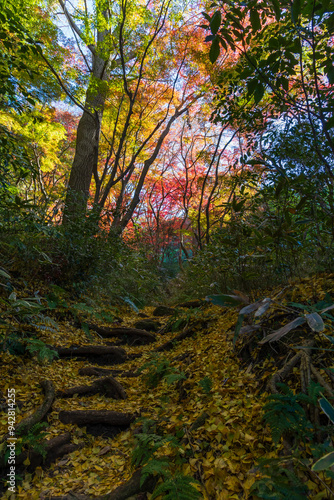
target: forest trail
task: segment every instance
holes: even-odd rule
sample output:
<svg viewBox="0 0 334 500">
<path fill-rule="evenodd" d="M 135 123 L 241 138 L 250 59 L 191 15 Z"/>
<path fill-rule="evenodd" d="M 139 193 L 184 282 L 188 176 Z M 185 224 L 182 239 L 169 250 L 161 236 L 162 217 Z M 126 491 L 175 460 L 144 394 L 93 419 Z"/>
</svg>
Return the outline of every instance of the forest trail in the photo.
<svg viewBox="0 0 334 500">
<path fill-rule="evenodd" d="M 59 456 L 48 468 L 30 454 L 21 466 L 23 481 L 18 483 L 17 492 L 12 498 L 66 500 L 95 498 L 112 500 L 149 498 L 154 486 L 154 472 L 159 471 L 159 458 L 165 469 L 161 483 L 174 482 L 175 492 L 179 486 L 190 492 L 181 498 L 197 498 L 196 490 L 206 499 L 228 500 L 259 497 L 252 494 L 252 485 L 262 477 L 257 465 L 259 459 L 275 459 L 283 453 L 284 445 L 274 446 L 270 430 L 263 422 L 263 407 L 266 402 L 266 384 L 277 369 L 272 358 L 261 359 L 254 370 L 252 364 L 242 365 L 233 348 L 232 340 L 238 316 L 236 308 L 215 306 L 205 302 L 197 308 L 175 307 L 173 316 L 156 316 L 152 307 L 139 314 L 126 312 L 114 324 L 102 327 L 91 325 L 89 337 L 77 326 L 63 318 L 56 332 L 46 328 L 40 335 L 40 339 L 58 349 L 60 357 L 47 364 L 37 363 L 35 358 L 2 353 L 2 372 L 3 390 L 15 388 L 18 408 L 17 427 L 22 419 L 32 415 L 44 399 L 40 381 L 49 380 L 57 393 L 48 412 L 46 433 L 40 435 L 41 440 L 59 438 L 59 446 L 50 451 L 46 460 L 58 452 Z M 326 488 L 313 478 L 308 478 L 307 487 L 315 492 L 313 499 L 328 498 Z M 146 464 L 148 479 L 141 490 L 135 470 Z M 288 288 L 294 296 L 307 293 L 307 282 Z M 96 346 L 98 353 L 91 349 L 78 351 L 81 356 L 77 360 L 75 352 L 80 347 Z M 139 329 L 136 334 L 135 326 L 146 326 L 149 332 Z M 78 387 L 73 397 L 65 392 Z M 197 482 L 190 486 L 188 477 L 195 478 Z M 146 446 L 146 451 L 138 447 L 138 442 Z M 319 286 L 320 298 L 326 294 Z M 11 498 L 8 490 L 2 498 Z M 74 352 L 66 349 L 75 345 Z M 102 338 L 101 333 L 108 336 L 113 338 Z M 36 433 L 35 446 L 39 439 Z"/>
</svg>

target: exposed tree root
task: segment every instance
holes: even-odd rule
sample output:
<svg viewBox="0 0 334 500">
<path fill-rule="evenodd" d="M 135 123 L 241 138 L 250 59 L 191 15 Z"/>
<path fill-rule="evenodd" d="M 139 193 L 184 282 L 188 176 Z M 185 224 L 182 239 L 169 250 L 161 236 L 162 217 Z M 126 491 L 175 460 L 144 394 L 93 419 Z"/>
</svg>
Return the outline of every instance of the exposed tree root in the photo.
<svg viewBox="0 0 334 500">
<path fill-rule="evenodd" d="M 149 319 L 143 319 L 141 320 L 136 322 L 134 326 L 135 326 L 136 329 L 143 330 L 150 332 L 153 331 L 153 332 L 157 332 L 161 326 L 161 323 L 148 318 Z"/>
<path fill-rule="evenodd" d="M 55 390 L 54 386 L 52 382 L 48 380 L 44 380 L 40 382 L 40 384 L 44 391 L 45 395 L 44 401 L 36 411 L 31 415 L 22 420 L 16 429 L 16 435 L 23 435 L 28 433 L 30 428 L 44 419 L 44 418 L 50 410 L 52 405 L 55 398 Z"/>
<path fill-rule="evenodd" d="M 114 376 L 131 377 L 136 377 L 140 375 L 139 373 L 135 373 L 131 371 L 115 370 L 98 367 L 84 367 L 86 368 L 81 368 L 79 371 L 79 375 L 86 376 L 97 376 L 110 375 Z"/>
<path fill-rule="evenodd" d="M 31 472 L 41 465 L 48 466 L 57 459 L 84 446 L 84 444 L 71 444 L 71 434 L 67 432 L 38 444 L 40 448 L 44 453 L 33 450 L 25 451 L 16 457 L 16 463 L 19 467 L 29 457 L 30 464 L 27 471 Z"/>
<path fill-rule="evenodd" d="M 128 413 L 122 413 L 109 410 L 77 410 L 75 411 L 61 411 L 59 414 L 59 418 L 61 422 L 66 424 L 70 423 L 84 426 L 88 424 L 104 424 L 112 426 L 129 426 L 135 419 L 135 415 Z"/>
<path fill-rule="evenodd" d="M 117 328 L 102 327 L 92 324 L 88 324 L 89 328 L 99 334 L 103 338 L 119 338 L 126 339 L 127 343 L 131 345 L 142 345 L 151 343 L 156 341 L 156 337 L 151 333 L 145 330 L 135 328 L 125 327 L 115 327 Z"/>
<path fill-rule="evenodd" d="M 314 366 L 311 362 L 310 368 L 311 368 L 312 375 L 313 374 L 317 380 L 319 384 L 323 386 L 328 396 L 333 398 L 334 396 L 334 395 L 333 391 L 329 385 L 324 379 L 322 376 Z"/>
<path fill-rule="evenodd" d="M 160 352 L 167 351 L 173 349 L 175 343 L 181 341 L 194 335 L 197 331 L 197 329 L 193 327 L 189 328 L 187 328 L 178 335 L 172 339 L 173 340 L 168 341 L 157 348 L 155 350 L 156 352 Z"/>
<path fill-rule="evenodd" d="M 120 399 L 126 399 L 127 397 L 126 393 L 124 389 L 120 383 L 111 376 L 107 377 L 96 380 L 92 385 L 86 386 L 88 385 L 74 387 L 57 393 L 57 396 L 62 398 L 71 397 L 75 394 L 85 395 L 92 394 L 102 394 L 108 397 L 119 400 Z"/>
<path fill-rule="evenodd" d="M 40 384 L 44 391 L 45 397 L 43 402 L 32 415 L 30 415 L 22 420 L 16 428 L 16 435 L 19 436 L 26 435 L 33 426 L 42 421 L 50 410 L 52 406 L 53 402 L 55 398 L 55 390 L 54 386 L 52 382 L 48 380 L 44 380 L 40 382 Z M 4 467 L 5 465 L 4 453 L 0 458 L 0 467 Z M 7 434 L 2 438 L 2 444 L 9 438 L 9 434 Z"/>
<path fill-rule="evenodd" d="M 78 347 L 62 348 L 52 348 L 58 352 L 59 357 L 76 357 L 93 358 L 97 362 L 113 364 L 117 364 L 125 362 L 127 358 L 126 351 L 122 348 L 110 346 L 93 345 L 89 346 Z"/>
<path fill-rule="evenodd" d="M 111 492 L 97 497 L 92 497 L 74 492 L 70 492 L 66 495 L 62 496 L 44 497 L 45 500 L 126 500 L 141 492 L 152 492 L 156 484 L 157 480 L 155 477 L 151 476 L 148 477 L 141 486 L 140 483 L 142 470 L 140 469 L 134 473 L 130 479 L 121 485 Z"/>
<path fill-rule="evenodd" d="M 268 387 L 272 393 L 276 394 L 280 392 L 277 390 L 276 384 L 281 381 L 291 372 L 298 362 L 300 362 L 306 356 L 310 356 L 309 349 L 306 350 L 300 349 L 298 353 L 287 363 L 279 370 L 273 375 L 268 383 Z M 314 343 L 313 339 L 305 344 L 305 348 L 311 348 Z M 304 383 L 306 383 L 305 381 L 304 379 Z M 303 386 L 303 380 L 302 383 Z"/>
<path fill-rule="evenodd" d="M 279 393 L 278 388 L 277 390 L 276 384 L 284 379 L 292 370 L 298 362 L 300 362 L 303 353 L 300 351 L 286 364 L 283 367 L 283 368 L 278 371 L 273 375 L 268 384 L 268 388 L 270 389 L 272 393 L 277 394 Z"/>
</svg>

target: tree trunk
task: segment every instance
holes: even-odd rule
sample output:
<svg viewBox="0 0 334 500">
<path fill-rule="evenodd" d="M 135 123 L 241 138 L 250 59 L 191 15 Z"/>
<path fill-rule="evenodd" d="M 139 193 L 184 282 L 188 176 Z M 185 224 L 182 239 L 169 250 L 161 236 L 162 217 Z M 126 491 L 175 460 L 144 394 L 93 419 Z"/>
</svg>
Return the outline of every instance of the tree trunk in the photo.
<svg viewBox="0 0 334 500">
<path fill-rule="evenodd" d="M 110 30 L 105 30 L 97 33 L 97 45 L 88 47 L 92 50 L 92 66 L 90 80 L 85 99 L 85 108 L 78 125 L 76 141 L 76 149 L 69 180 L 65 203 L 63 221 L 64 224 L 76 221 L 84 216 L 86 211 L 90 185 L 94 171 L 97 171 L 98 163 L 99 144 L 101 128 L 101 124 L 106 100 L 107 88 L 106 82 L 109 77 L 110 57 L 110 53 L 102 55 L 103 43 Z M 108 16 L 107 11 L 103 11 L 102 14 L 108 22 Z"/>
</svg>

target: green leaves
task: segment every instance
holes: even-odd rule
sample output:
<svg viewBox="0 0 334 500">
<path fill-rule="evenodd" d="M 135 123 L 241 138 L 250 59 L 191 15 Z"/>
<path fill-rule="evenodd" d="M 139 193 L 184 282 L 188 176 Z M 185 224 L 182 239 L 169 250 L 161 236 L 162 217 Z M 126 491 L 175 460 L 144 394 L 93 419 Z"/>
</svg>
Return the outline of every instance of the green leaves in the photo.
<svg viewBox="0 0 334 500">
<path fill-rule="evenodd" d="M 205 394 L 209 394 L 212 388 L 213 384 L 211 379 L 207 376 L 205 377 L 199 381 L 199 384 L 205 393 Z"/>
<path fill-rule="evenodd" d="M 258 9 L 252 9 L 250 12 L 250 20 L 252 27 L 253 32 L 259 31 L 261 27 L 261 23 L 259 14 L 257 10 Z"/>
<path fill-rule="evenodd" d="M 292 21 L 296 24 L 298 23 L 299 17 L 301 13 L 301 1 L 303 0 L 293 0 L 291 7 L 291 13 Z"/>
<path fill-rule="evenodd" d="M 142 473 L 140 481 L 140 486 L 142 487 L 146 480 L 150 475 L 155 475 L 153 476 L 160 475 L 164 476 L 167 470 L 168 470 L 169 464 L 165 459 L 161 458 L 155 458 L 151 460 L 142 468 Z"/>
<path fill-rule="evenodd" d="M 222 18 L 219 10 L 213 14 L 211 18 L 207 13 L 203 12 L 201 13 L 210 24 L 209 27 L 201 26 L 206 29 L 210 28 L 212 35 L 210 35 L 205 38 L 205 42 L 209 42 L 212 41 L 209 53 L 209 56 L 211 63 L 214 63 L 217 59 L 220 53 L 220 42 L 218 36 L 216 36 L 218 32 L 221 25 Z"/>
<path fill-rule="evenodd" d="M 210 21 L 210 28 L 213 35 L 216 35 L 218 31 L 221 24 L 221 13 L 218 9 L 213 15 Z"/>
<path fill-rule="evenodd" d="M 26 343 L 27 349 L 32 355 L 36 354 L 38 362 L 41 363 L 52 361 L 53 359 L 58 357 L 58 353 L 55 351 L 48 348 L 44 342 L 38 339 L 27 339 Z"/>
<path fill-rule="evenodd" d="M 264 421 L 270 426 L 274 443 L 278 444 L 282 436 L 288 431 L 292 432 L 300 436 L 306 435 L 310 430 L 310 424 L 307 419 L 305 411 L 299 403 L 299 399 L 298 395 L 294 395 L 290 388 L 284 384 L 281 383 L 276 385 L 278 385 L 284 394 L 273 394 L 267 397 L 267 402 L 263 408 L 264 412 Z"/>
<path fill-rule="evenodd" d="M 280 5 L 278 0 L 272 0 L 273 8 L 273 9 L 275 13 L 276 20 L 279 21 L 281 16 L 281 12 Z"/>
<path fill-rule="evenodd" d="M 209 56 L 211 63 L 214 63 L 217 59 L 220 53 L 220 49 L 219 42 L 218 38 L 214 38 L 214 39 L 212 42 L 209 53 Z"/>
<path fill-rule="evenodd" d="M 334 84 L 334 65 L 332 64 L 328 66 L 327 65 L 326 71 L 326 75 L 327 73 L 328 80 L 330 84 Z"/>
<path fill-rule="evenodd" d="M 11 279 L 8 273 L 4 271 L 4 270 L 0 268 L 0 277 L 3 277 L 9 280 Z"/>
<path fill-rule="evenodd" d="M 196 480 L 189 476 L 170 470 L 170 464 L 174 464 L 177 459 L 183 461 L 181 444 L 176 436 L 170 435 L 161 436 L 157 434 L 155 422 L 151 420 L 144 419 L 143 424 L 143 432 L 136 435 L 136 445 L 132 453 L 132 466 L 143 465 L 140 482 L 141 487 L 149 476 L 160 476 L 163 482 L 159 482 L 151 497 L 152 499 L 162 495 L 165 500 L 196 500 L 202 497 L 201 493 L 194 487 L 194 484 L 200 484 Z M 155 454 L 160 448 L 167 444 L 173 449 L 173 457 L 157 457 Z M 184 436 L 182 432 L 179 437 Z"/>
<path fill-rule="evenodd" d="M 125 297 L 123 298 L 122 296 L 122 298 L 126 304 L 128 304 L 137 314 L 139 311 L 139 309 L 138 308 L 129 297 Z"/>
<path fill-rule="evenodd" d="M 313 471 L 317 472 L 328 469 L 334 465 L 334 450 L 320 458 L 317 462 L 313 464 L 312 469 Z M 319 401 L 319 405 L 324 412 L 334 425 L 334 408 L 324 396 Z"/>
<path fill-rule="evenodd" d="M 319 459 L 311 468 L 314 472 L 317 472 L 328 469 L 334 465 L 334 452 L 331 452 Z"/>
<path fill-rule="evenodd" d="M 164 500 L 197 500 L 202 498 L 202 494 L 192 485 L 196 484 L 200 484 L 193 477 L 178 474 L 169 477 L 166 481 L 158 485 L 154 491 L 151 497 L 152 500 L 156 498 L 160 495 L 163 495 Z"/>
<path fill-rule="evenodd" d="M 258 83 L 258 84 L 256 87 L 254 94 L 254 100 L 255 104 L 258 104 L 262 99 L 264 95 L 265 89 L 264 85 L 262 83 Z"/>
<path fill-rule="evenodd" d="M 334 425 L 334 409 L 333 407 L 325 397 L 319 399 L 319 404 L 321 408 L 327 416 L 331 421 Z"/>
</svg>

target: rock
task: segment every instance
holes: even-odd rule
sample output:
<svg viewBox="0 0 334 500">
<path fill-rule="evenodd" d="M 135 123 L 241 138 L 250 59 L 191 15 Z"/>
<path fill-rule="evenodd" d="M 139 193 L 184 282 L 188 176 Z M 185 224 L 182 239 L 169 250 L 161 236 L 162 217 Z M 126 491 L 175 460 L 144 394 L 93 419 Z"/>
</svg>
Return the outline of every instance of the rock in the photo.
<svg viewBox="0 0 334 500">
<path fill-rule="evenodd" d="M 154 311 L 153 312 L 153 316 L 157 317 L 162 316 L 170 316 L 174 314 L 176 309 L 165 306 L 160 306 L 156 307 Z"/>
</svg>

